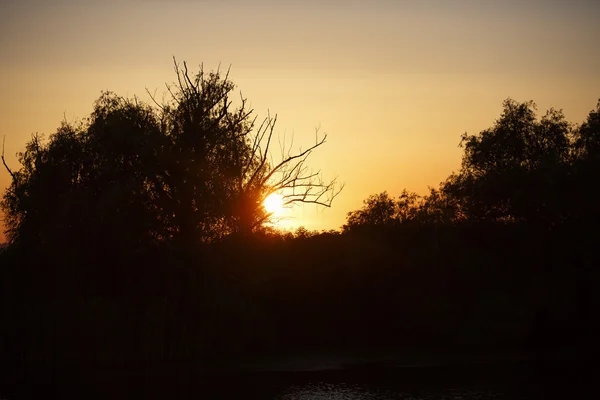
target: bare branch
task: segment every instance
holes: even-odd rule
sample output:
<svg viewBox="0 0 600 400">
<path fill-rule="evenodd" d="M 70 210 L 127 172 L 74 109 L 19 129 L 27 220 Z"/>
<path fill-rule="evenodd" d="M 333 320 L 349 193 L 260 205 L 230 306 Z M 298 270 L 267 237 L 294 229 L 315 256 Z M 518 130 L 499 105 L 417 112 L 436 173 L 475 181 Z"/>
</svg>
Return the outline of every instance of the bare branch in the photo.
<svg viewBox="0 0 600 400">
<path fill-rule="evenodd" d="M 265 127 L 265 132 L 268 128 L 269 132 L 267 138 L 267 142 L 264 149 L 264 154 L 262 148 L 260 148 L 260 144 L 265 133 L 263 132 L 259 141 L 260 163 L 247 183 L 248 187 L 250 187 L 259 173 L 263 170 L 266 162 L 267 156 L 269 152 L 270 143 L 272 138 L 277 118 L 277 114 L 272 120 L 269 115 L 266 119 L 267 123 Z M 268 174 L 267 178 L 262 180 L 265 182 L 269 179 L 271 174 Z"/>
<path fill-rule="evenodd" d="M 162 104 L 157 101 L 156 99 L 156 95 L 157 89 L 155 89 L 154 93 L 151 93 L 147 86 L 145 89 L 147 94 L 148 94 L 153 103 L 162 111 L 166 111 L 166 106 L 164 105 L 164 101 Z"/>
<path fill-rule="evenodd" d="M 3 142 L 1 158 L 4 166 L 5 168 L 11 176 L 13 180 L 14 183 L 17 183 L 17 180 L 15 175 L 11 169 L 8 166 L 5 160 L 5 142 L 6 136 L 3 137 Z"/>
<path fill-rule="evenodd" d="M 325 142 L 327 135 L 325 135 L 322 140 L 318 142 L 304 151 L 296 155 L 288 157 L 282 161 L 270 171 L 268 175 L 265 177 L 265 181 L 267 181 L 278 171 L 284 166 L 295 160 L 303 157 L 308 155 L 315 149 L 320 146 Z"/>
</svg>

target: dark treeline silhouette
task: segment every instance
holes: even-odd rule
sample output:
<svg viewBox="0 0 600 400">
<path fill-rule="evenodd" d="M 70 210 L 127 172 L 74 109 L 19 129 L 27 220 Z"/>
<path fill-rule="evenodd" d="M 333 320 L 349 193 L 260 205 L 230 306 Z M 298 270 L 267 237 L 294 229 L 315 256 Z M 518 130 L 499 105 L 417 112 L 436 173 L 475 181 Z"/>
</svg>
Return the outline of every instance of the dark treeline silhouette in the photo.
<svg viewBox="0 0 600 400">
<path fill-rule="evenodd" d="M 325 139 L 296 154 L 284 148 L 280 163 L 268 158 L 276 117 L 257 124 L 243 97 L 235 108 L 230 97 L 234 86 L 217 72 L 190 77 L 185 66 L 176 68 L 178 82 L 169 87 L 170 100 L 153 106 L 105 92 L 89 118 L 76 124 L 63 123 L 46 143 L 35 135 L 20 155 L 21 169 L 8 169 L 13 179 L 2 201 L 9 246 L 0 252 L 2 380 L 8 392 L 18 386 L 105 371 L 128 371 L 129 375 L 177 364 L 199 367 L 225 358 L 318 351 L 368 349 L 408 349 L 425 353 L 460 350 L 531 351 L 544 355 L 559 349 L 586 356 L 595 345 L 599 274 L 597 184 L 600 174 L 600 102 L 581 126 L 568 123 L 561 111 L 551 110 L 538 119 L 534 104 L 506 100 L 500 118 L 486 131 L 461 137 L 464 151 L 461 169 L 424 196 L 405 191 L 396 199 L 384 192 L 367 198 L 363 208 L 350 212 L 341 231 L 282 233 L 266 227 L 269 217 L 261 203 L 270 193 L 284 191 L 286 203 L 310 202 L 328 206 L 339 191 L 335 181 L 325 181 L 306 167 L 306 159 Z"/>
</svg>

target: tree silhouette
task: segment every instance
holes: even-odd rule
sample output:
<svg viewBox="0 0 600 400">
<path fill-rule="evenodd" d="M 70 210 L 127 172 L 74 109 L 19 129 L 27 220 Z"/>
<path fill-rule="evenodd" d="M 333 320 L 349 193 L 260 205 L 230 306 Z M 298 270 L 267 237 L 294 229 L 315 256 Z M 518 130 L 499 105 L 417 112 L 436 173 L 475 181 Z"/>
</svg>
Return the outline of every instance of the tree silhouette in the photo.
<svg viewBox="0 0 600 400">
<path fill-rule="evenodd" d="M 570 161 L 571 153 L 572 128 L 566 121 L 562 112 L 551 108 L 539 121 L 536 116 L 534 102 L 518 103 L 508 98 L 503 105 L 504 109 L 502 114 L 492 127 L 474 135 L 463 134 L 461 145 L 465 148 L 460 173 L 451 175 L 442 187 L 444 192 L 455 198 L 461 211 L 471 219 L 495 221 L 518 220 L 536 221 L 542 223 L 551 223 L 560 219 L 563 199 L 557 196 L 565 182 L 564 177 Z"/>
<path fill-rule="evenodd" d="M 19 157 L 22 168 L 14 172 L 4 164 L 13 179 L 3 198 L 2 207 L 7 217 L 7 232 L 10 242 L 48 243 L 49 247 L 60 247 L 57 242 L 79 244 L 82 249 L 99 236 L 103 246 L 113 246 L 117 254 L 139 250 L 158 242 L 178 241 L 186 246 L 213 241 L 236 232 L 251 232 L 268 221 L 270 216 L 261 203 L 271 193 L 280 192 L 286 205 L 302 202 L 329 206 L 341 189 L 334 180 L 325 182 L 319 172 L 313 173 L 307 166 L 307 158 L 326 141 L 326 136 L 317 137 L 314 144 L 303 151 L 292 153 L 291 148 L 283 149 L 281 159 L 275 163 L 271 150 L 276 119 L 268 116 L 258 125 L 243 96 L 236 107 L 231 99 L 235 85 L 219 72 L 204 73 L 202 66 L 198 74 L 191 76 L 184 62 L 182 68 L 175 62 L 177 82 L 167 86 L 168 98 L 151 106 L 136 99 L 126 99 L 109 92 L 101 94 L 90 117 L 76 124 L 63 123 L 46 144 L 36 134 Z"/>
<path fill-rule="evenodd" d="M 597 187 L 594 183 L 600 178 L 600 100 L 596 108 L 590 112 L 585 122 L 578 127 L 574 132 L 573 145 L 573 167 L 570 176 L 570 184 L 568 188 L 569 195 L 568 200 L 569 209 L 572 210 L 570 217 L 575 218 L 581 223 L 589 224 L 590 227 L 595 226 L 600 218 L 600 212 L 598 209 L 596 200 L 598 191 Z"/>
<path fill-rule="evenodd" d="M 262 205 L 265 198 L 276 192 L 281 192 L 285 206 L 300 202 L 330 207 L 333 200 L 342 188 L 338 186 L 336 180 L 324 181 L 320 173 L 309 170 L 306 163 L 309 156 L 326 141 L 326 134 L 319 139 L 317 134 L 314 144 L 305 150 L 293 154 L 291 148 L 282 148 L 280 161 L 274 161 L 271 149 L 274 139 L 274 131 L 277 118 L 267 115 L 259 125 L 252 109 L 247 108 L 247 100 L 241 96 L 239 105 L 233 109 L 231 96 L 235 86 L 228 80 L 228 71 L 223 79 L 218 71 L 205 74 L 202 67 L 195 77 L 190 76 L 186 63 L 181 67 L 175 62 L 177 83 L 167 87 L 171 97 L 167 103 L 154 102 L 160 107 L 164 132 L 172 141 L 167 183 L 169 198 L 176 203 L 174 207 L 178 235 L 186 241 L 193 240 L 210 241 L 234 232 L 248 233 L 269 220 L 270 215 Z"/>
<path fill-rule="evenodd" d="M 575 140 L 574 145 L 577 157 L 586 160 L 598 159 L 600 156 L 600 100 L 599 100 L 595 109 L 590 112 L 586 120 L 575 132 Z"/>
<path fill-rule="evenodd" d="M 460 217 L 459 208 L 456 200 L 442 190 L 429 187 L 429 194 L 422 196 L 404 189 L 396 201 L 386 192 L 370 196 L 363 201 L 364 205 L 361 209 L 349 212 L 347 216 L 347 222 L 344 226 L 344 231 L 350 231 L 357 228 L 372 227 L 386 227 L 390 228 L 403 226 L 451 224 Z"/>
<path fill-rule="evenodd" d="M 596 188 L 590 183 L 598 178 L 600 159 L 600 102 L 595 110 L 591 111 L 586 121 L 578 127 L 567 122 L 561 110 L 550 109 L 541 118 L 537 118 L 536 107 L 533 102 L 519 103 L 511 99 L 503 101 L 503 112 L 491 127 L 475 135 L 463 134 L 460 145 L 464 148 L 461 168 L 457 173 L 453 173 L 437 188 L 430 188 L 429 193 L 423 196 L 404 191 L 397 201 L 392 198 L 386 192 L 368 197 L 362 208 L 349 213 L 345 230 L 363 226 L 400 226 L 408 223 L 429 225 L 436 224 L 449 225 L 460 222 L 478 222 L 482 221 L 506 223 L 523 222 L 537 226 L 554 227 L 573 220 L 589 221 L 599 214 L 594 200 L 597 196 L 589 194 Z"/>
<path fill-rule="evenodd" d="M 13 179 L 2 204 L 6 217 L 7 233 L 11 242 L 22 242 L 46 249 L 55 249 L 61 253 L 68 244 L 71 255 L 78 249 L 92 250 L 99 245 L 106 251 L 130 252 L 138 250 L 157 238 L 166 236 L 156 189 L 161 172 L 160 158 L 165 142 L 152 109 L 138 102 L 127 100 L 110 93 L 104 93 L 95 103 L 93 112 L 89 118 L 77 124 L 63 123 L 45 145 L 39 135 L 34 135 L 19 159 L 23 167 L 12 174 Z"/>
<path fill-rule="evenodd" d="M 388 226 L 393 224 L 396 220 L 396 215 L 397 213 L 395 200 L 385 191 L 384 192 L 374 195 L 369 196 L 366 200 L 363 201 L 363 207 L 358 210 L 349 212 L 347 216 L 347 223 L 344 227 L 345 230 L 350 230 L 362 226 Z"/>
<path fill-rule="evenodd" d="M 533 103 L 504 102 L 504 112 L 491 128 L 463 139 L 464 152 L 462 169 L 422 196 L 405 190 L 396 199 L 385 192 L 368 197 L 361 209 L 350 212 L 343 233 L 298 230 L 293 234 L 270 229 L 261 199 L 278 191 L 288 205 L 303 201 L 328 206 L 339 190 L 334 181 L 325 183 L 307 168 L 307 157 L 324 143 L 323 136 L 305 151 L 292 152 L 285 145 L 277 162 L 271 158 L 276 117 L 257 122 L 243 100 L 229 101 L 234 87 L 217 72 L 192 77 L 176 64 L 177 83 L 168 86 L 167 100 L 150 105 L 110 93 L 100 95 L 89 118 L 77 123 L 64 123 L 45 141 L 35 134 L 19 157 L 21 169 L 8 171 L 13 179 L 2 200 L 11 244 L 0 252 L 0 343 L 1 387 L 19 387 L 13 397 L 30 397 L 32 387 L 39 385 L 42 392 L 62 385 L 72 395 L 74 382 L 88 390 L 99 385 L 118 389 L 143 377 L 145 392 L 154 380 L 167 389 L 190 381 L 210 381 L 210 375 L 196 375 L 225 360 L 264 358 L 265 354 L 286 356 L 308 351 L 390 349 L 390 354 L 443 355 L 475 350 L 493 354 L 536 349 L 542 360 L 558 350 L 587 369 L 598 334 L 597 323 L 599 268 L 596 230 L 599 220 L 596 182 L 599 177 L 600 104 L 579 128 L 565 123 L 562 113 L 552 110 L 538 120 Z M 240 234 L 254 232 L 240 241 Z"/>
</svg>

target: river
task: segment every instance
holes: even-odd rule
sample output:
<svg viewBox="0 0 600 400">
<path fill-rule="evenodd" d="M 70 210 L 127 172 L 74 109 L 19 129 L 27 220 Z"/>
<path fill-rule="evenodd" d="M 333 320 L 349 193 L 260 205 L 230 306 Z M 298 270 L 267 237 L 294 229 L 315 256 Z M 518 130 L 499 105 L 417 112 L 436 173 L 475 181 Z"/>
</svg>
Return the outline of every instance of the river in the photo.
<svg viewBox="0 0 600 400">
<path fill-rule="evenodd" d="M 191 366 L 179 364 L 170 366 L 160 365 L 157 369 L 122 368 L 119 373 L 113 368 L 79 375 L 67 374 L 64 380 L 57 379 L 61 373 L 55 370 L 56 375 L 30 376 L 27 383 L 0 394 L 0 399 L 45 398 L 129 399 L 138 398 L 164 400 L 172 398 L 208 399 L 313 400 L 532 400 L 559 399 L 563 400 L 600 399 L 596 373 L 589 363 L 581 364 L 574 360 L 546 363 L 529 360 L 514 360 L 460 363 L 456 361 L 437 364 L 426 363 L 409 365 L 379 362 L 338 363 L 329 357 L 326 363 L 312 358 L 299 361 L 295 358 L 278 363 L 225 365 L 208 373 Z"/>
</svg>

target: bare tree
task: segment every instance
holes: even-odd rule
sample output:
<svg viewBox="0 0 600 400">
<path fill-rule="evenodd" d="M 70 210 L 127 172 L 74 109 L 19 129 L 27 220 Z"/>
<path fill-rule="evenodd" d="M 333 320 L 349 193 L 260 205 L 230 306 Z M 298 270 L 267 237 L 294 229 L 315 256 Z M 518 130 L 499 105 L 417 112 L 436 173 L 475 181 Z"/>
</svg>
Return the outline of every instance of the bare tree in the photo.
<svg viewBox="0 0 600 400">
<path fill-rule="evenodd" d="M 298 203 L 313 204 L 325 207 L 331 207 L 333 200 L 341 191 L 344 185 L 338 183 L 337 178 L 325 181 L 320 170 L 314 171 L 309 168 L 307 161 L 313 152 L 324 144 L 327 138 L 326 133 L 319 137 L 319 128 L 315 129 L 315 142 L 306 149 L 294 152 L 293 142 L 288 146 L 280 141 L 280 156 L 278 161 L 274 162 L 272 154 L 272 145 L 274 141 L 274 130 L 277 120 L 277 114 L 273 118 L 268 114 L 256 131 L 252 140 L 251 157 L 243 175 L 247 180 L 244 186 L 248 188 L 256 186 L 261 187 L 261 203 L 270 195 L 277 193 L 282 197 L 283 207 L 292 206 Z M 273 214 L 265 213 L 254 222 L 254 227 L 269 219 Z"/>
<path fill-rule="evenodd" d="M 327 135 L 320 136 L 317 128 L 314 144 L 305 149 L 294 152 L 293 143 L 289 146 L 282 144 L 280 158 L 275 162 L 272 149 L 275 138 L 275 128 L 277 117 L 269 114 L 258 125 L 254 110 L 247 108 L 247 100 L 240 94 L 238 105 L 234 106 L 231 96 L 235 86 L 228 80 L 229 69 L 222 79 L 219 70 L 205 75 L 202 65 L 197 76 L 191 76 L 185 61 L 181 66 L 174 60 L 177 82 L 166 87 L 170 100 L 160 102 L 151 94 L 152 99 L 161 111 L 161 121 L 166 134 L 171 138 L 179 154 L 186 154 L 188 170 L 179 173 L 181 179 L 173 185 L 189 188 L 178 192 L 175 187 L 171 192 L 177 194 L 179 204 L 185 204 L 188 209 L 180 213 L 185 223 L 194 225 L 190 230 L 197 228 L 207 213 L 199 208 L 199 198 L 208 194 L 205 188 L 209 187 L 216 198 L 204 201 L 204 205 L 216 206 L 216 210 L 211 210 L 214 217 L 202 230 L 205 237 L 207 229 L 215 232 L 207 236 L 220 236 L 234 232 L 249 232 L 269 221 L 272 215 L 264 209 L 263 202 L 270 194 L 277 193 L 282 196 L 284 207 L 300 203 L 313 204 L 328 207 L 343 188 L 335 179 L 328 181 L 324 180 L 320 171 L 314 172 L 308 166 L 308 157 L 326 142 Z M 181 200 L 182 192 L 188 197 Z M 171 173 L 171 178 L 179 174 Z"/>
</svg>

